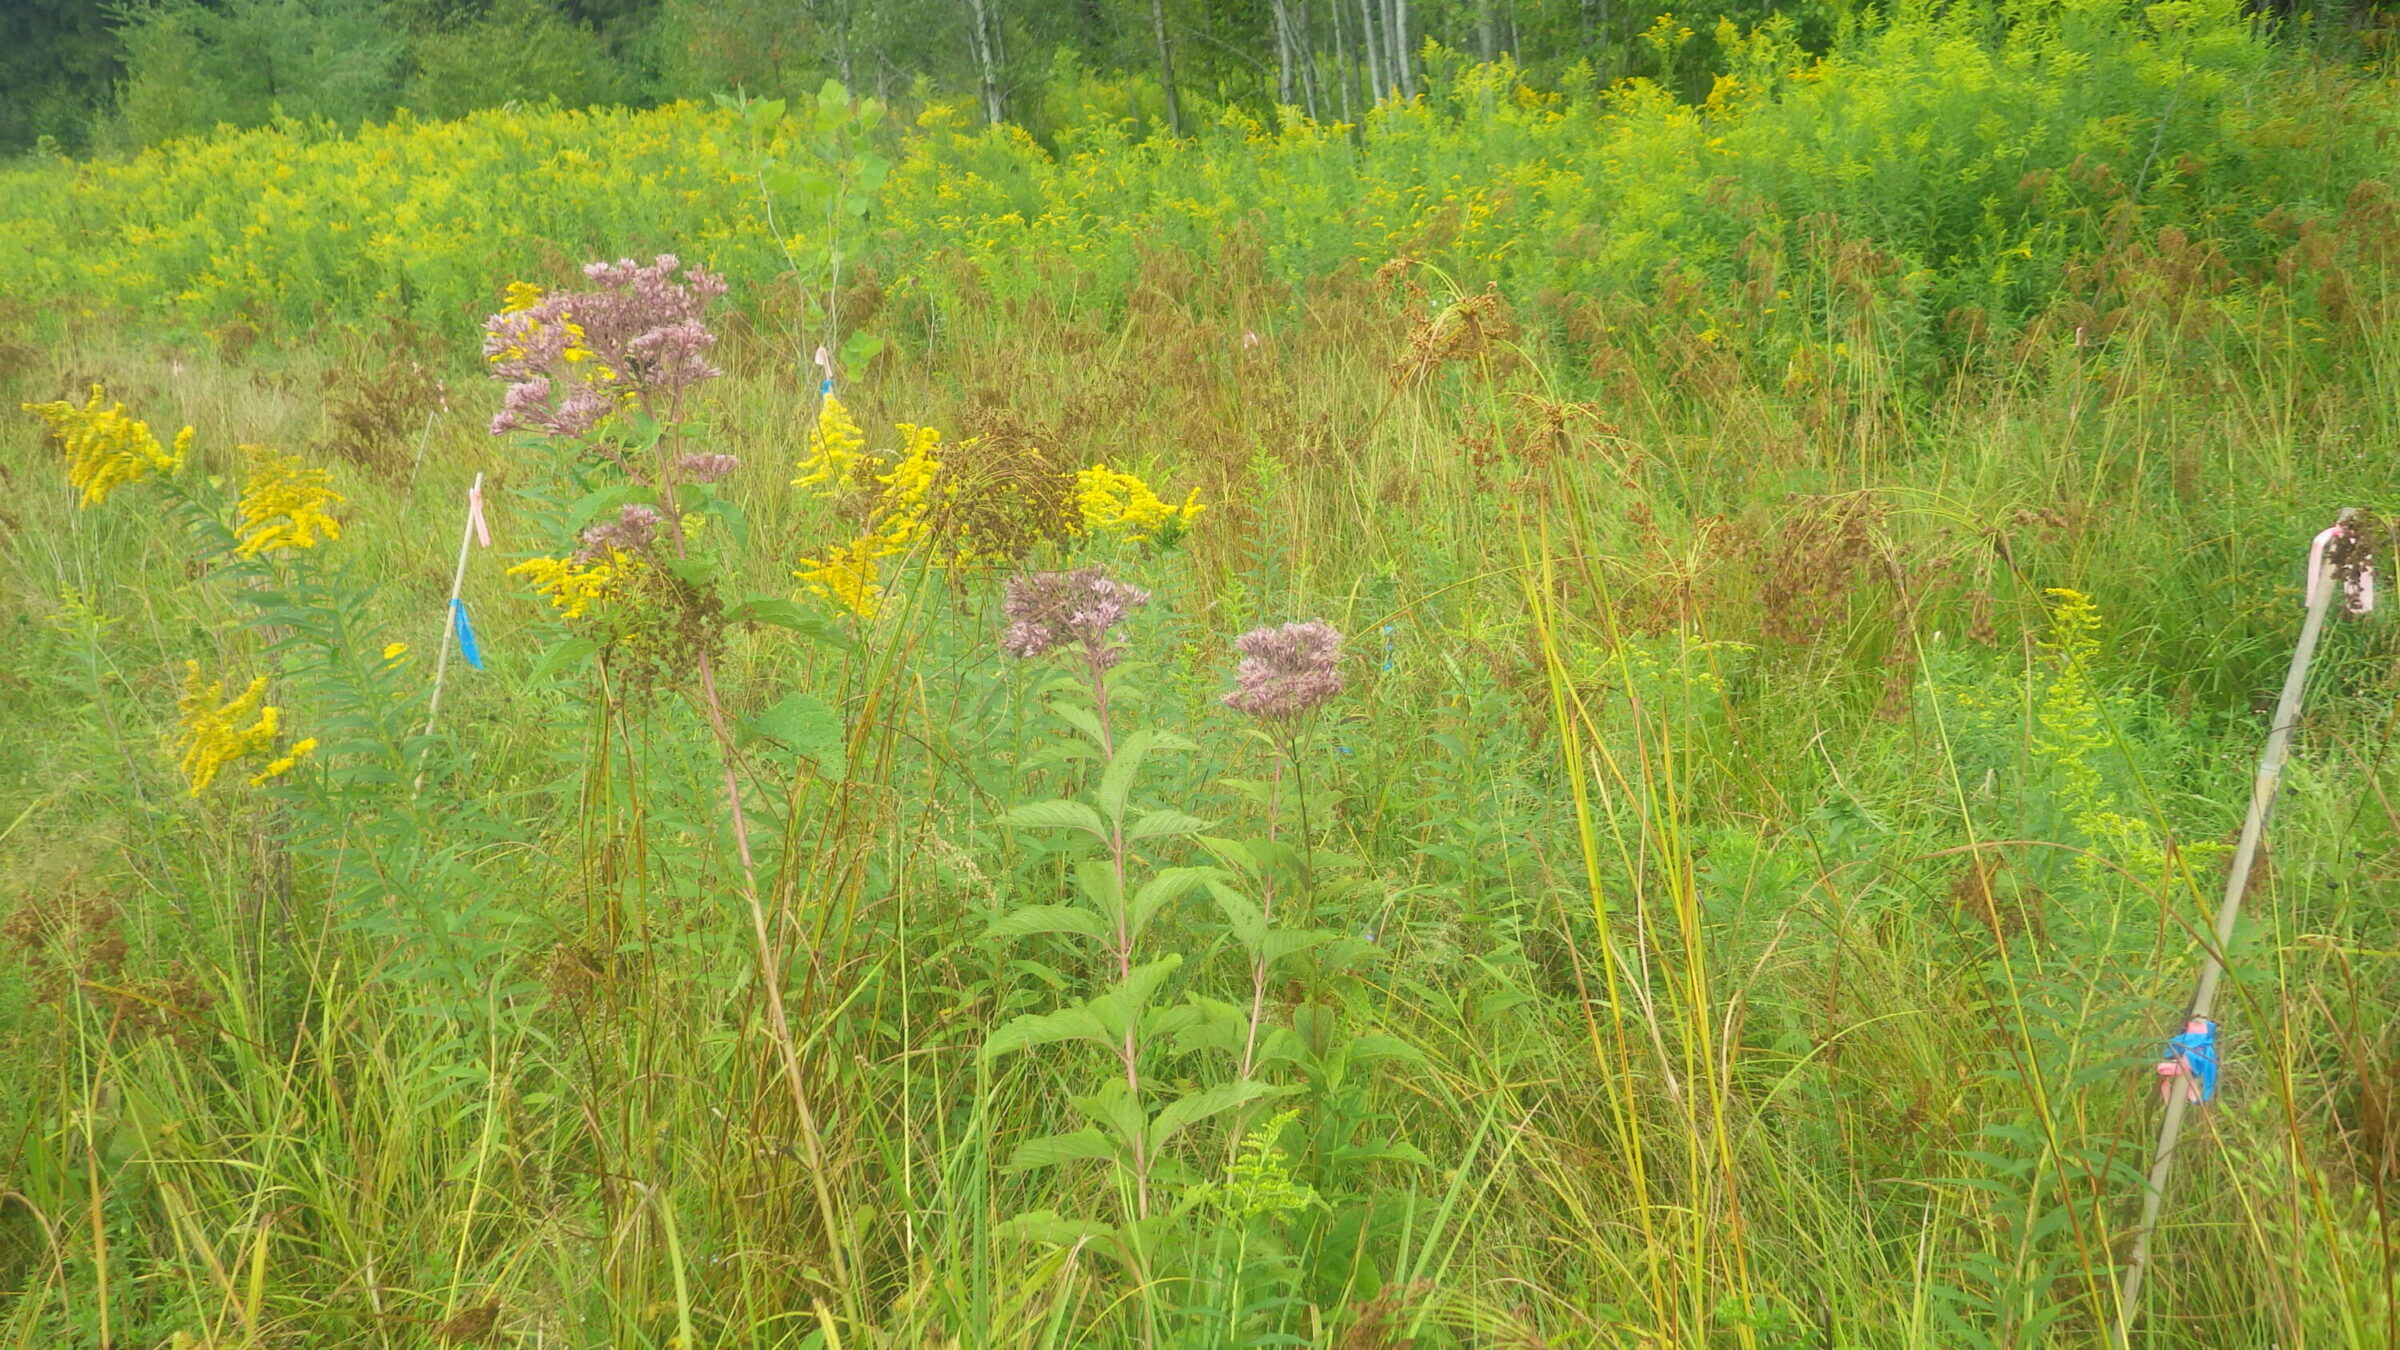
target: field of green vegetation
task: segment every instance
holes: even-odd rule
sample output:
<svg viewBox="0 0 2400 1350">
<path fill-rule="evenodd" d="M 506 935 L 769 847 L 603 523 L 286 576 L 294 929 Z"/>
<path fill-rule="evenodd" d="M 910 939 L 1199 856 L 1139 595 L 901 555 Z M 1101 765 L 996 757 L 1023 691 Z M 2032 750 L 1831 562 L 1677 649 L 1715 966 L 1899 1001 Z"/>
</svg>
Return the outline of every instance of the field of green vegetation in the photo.
<svg viewBox="0 0 2400 1350">
<path fill-rule="evenodd" d="M 1419 84 L 1345 120 L 1187 92 L 1171 135 L 1137 74 L 1061 73 L 1040 136 L 931 89 L 570 109 L 552 101 L 345 125 L 286 116 L 82 160 L 41 153 L 0 168 L 0 1347 L 281 1348 L 1740 1347 L 2286 1347 L 2400 1345 L 2400 650 L 2388 608 L 2329 626 L 2224 991 L 2222 1090 L 2192 1114 L 2139 1308 L 2118 1295 L 2162 1104 L 2154 1066 L 2182 1019 L 2300 620 L 2308 543 L 2347 506 L 2388 558 L 2400 484 L 2400 98 L 2378 29 L 2302 44 L 2226 0 L 1903 5 L 1804 43 L 1788 20 L 1717 28 L 1691 87 L 1425 50 Z M 1662 70 L 1696 37 L 1668 15 L 1644 34 Z"/>
</svg>

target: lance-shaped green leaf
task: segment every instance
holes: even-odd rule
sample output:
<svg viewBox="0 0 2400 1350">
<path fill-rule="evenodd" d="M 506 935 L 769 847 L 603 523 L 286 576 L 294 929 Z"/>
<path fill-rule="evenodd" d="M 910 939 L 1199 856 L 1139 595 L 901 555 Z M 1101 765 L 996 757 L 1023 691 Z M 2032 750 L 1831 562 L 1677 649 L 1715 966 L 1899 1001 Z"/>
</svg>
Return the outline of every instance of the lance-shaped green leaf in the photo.
<svg viewBox="0 0 2400 1350">
<path fill-rule="evenodd" d="M 1248 1015 L 1246 1009 L 1229 1002 L 1194 994 L 1189 996 L 1184 1006 L 1193 1010 L 1188 1022 L 1174 1033 L 1176 1054 L 1186 1054 L 1212 1049 L 1238 1055 L 1243 1048 L 1248 1032 Z"/>
<path fill-rule="evenodd" d="M 1028 804 L 1015 808 L 1003 816 L 1001 824 L 1019 828 L 1071 828 L 1085 831 L 1104 842 L 1108 836 L 1106 825 L 1091 807 L 1081 802 L 1062 799 Z"/>
<path fill-rule="evenodd" d="M 1116 1157 L 1116 1145 L 1099 1130 L 1088 1127 L 1067 1133 L 1047 1136 L 1027 1141 L 1019 1146 L 1002 1170 L 1011 1173 L 1024 1172 L 1075 1161 L 1112 1160 Z"/>
<path fill-rule="evenodd" d="M 1093 798 L 1110 821 L 1122 821 L 1127 801 L 1142 764 L 1155 743 L 1156 734 L 1144 728 L 1131 733 L 1116 744 L 1114 756 L 1103 773 Z"/>
<path fill-rule="evenodd" d="M 996 1237 L 1020 1239 L 1071 1247 L 1087 1243 L 1113 1248 L 1116 1231 L 1112 1226 L 1094 1221 L 1064 1218 L 1052 1210 L 1044 1209 L 1017 1215 L 996 1226 L 993 1231 Z"/>
<path fill-rule="evenodd" d="M 1122 884 L 1112 863 L 1106 859 L 1094 858 L 1079 863 L 1074 871 L 1078 888 L 1099 914 L 1112 924 L 1119 920 L 1123 911 L 1123 895 Z"/>
<path fill-rule="evenodd" d="M 1149 1151 L 1154 1157 L 1179 1133 L 1193 1124 L 1274 1093 L 1276 1089 L 1254 1080 L 1242 1080 L 1200 1090 L 1180 1098 L 1163 1108 L 1149 1127 Z"/>
<path fill-rule="evenodd" d="M 994 921 L 987 930 L 986 937 L 1004 939 L 1047 933 L 1074 935 L 1105 942 L 1109 936 L 1108 926 L 1100 916 L 1087 909 L 1074 906 L 1026 906 L 1011 912 Z"/>
<path fill-rule="evenodd" d="M 1266 922 L 1260 905 L 1224 881 L 1210 878 L 1206 886 L 1237 939 L 1255 958 L 1267 932 Z"/>
<path fill-rule="evenodd" d="M 1096 747 L 1105 740 L 1099 721 L 1091 711 L 1064 700 L 1050 700 L 1046 705 L 1052 713 L 1084 735 Z"/>
<path fill-rule="evenodd" d="M 538 682 L 563 672 L 589 658 L 599 650 L 600 642 L 588 636 L 573 636 L 550 648 L 536 665 L 528 678 L 530 682 Z"/>
<path fill-rule="evenodd" d="M 1020 829 L 1079 829 L 1102 842 L 1109 838 L 1109 829 L 1092 807 L 1061 798 L 1055 802 L 1030 802 L 1000 818 L 1002 823 Z"/>
<path fill-rule="evenodd" d="M 985 1042 L 981 1055 L 988 1060 L 1015 1051 L 1071 1040 L 1083 1040 L 1114 1048 L 1121 1039 L 1121 1029 L 1114 1033 L 1089 1006 L 1074 1006 L 1050 1013 L 1019 1016 L 995 1031 Z"/>
<path fill-rule="evenodd" d="M 1092 1094 L 1071 1099 L 1071 1104 L 1090 1121 L 1115 1135 L 1129 1153 L 1140 1149 L 1144 1141 L 1148 1118 L 1132 1089 L 1120 1078 L 1111 1078 Z"/>
<path fill-rule="evenodd" d="M 742 723 L 740 740 L 747 742 L 763 738 L 777 742 L 796 755 L 811 761 L 828 781 L 841 782 L 846 773 L 846 735 L 838 715 L 819 698 L 796 690 L 768 709 Z"/>
<path fill-rule="evenodd" d="M 1138 1027 L 1143 1012 L 1161 985 L 1181 964 L 1181 955 L 1171 954 L 1135 968 L 1109 990 L 1091 999 L 1083 1006 L 1110 1036 L 1109 1044 L 1119 1045 L 1125 1033 Z"/>
<path fill-rule="evenodd" d="M 1207 823 L 1199 818 L 1171 810 L 1155 810 L 1141 814 L 1128 829 L 1126 837 L 1129 842 L 1155 838 L 1193 835 L 1205 828 Z"/>
<path fill-rule="evenodd" d="M 1178 867 L 1162 870 L 1137 890 L 1130 912 L 1129 929 L 1137 937 L 1160 909 L 1189 892 L 1214 874 L 1213 869 Z"/>
</svg>

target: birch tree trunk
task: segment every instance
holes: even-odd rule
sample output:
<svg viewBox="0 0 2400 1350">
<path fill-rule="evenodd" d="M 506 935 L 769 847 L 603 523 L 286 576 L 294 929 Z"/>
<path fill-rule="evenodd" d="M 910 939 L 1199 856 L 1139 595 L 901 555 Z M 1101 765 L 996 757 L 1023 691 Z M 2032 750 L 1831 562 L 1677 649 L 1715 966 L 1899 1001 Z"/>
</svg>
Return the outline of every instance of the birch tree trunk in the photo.
<svg viewBox="0 0 2400 1350">
<path fill-rule="evenodd" d="M 1294 78 L 1295 48 L 1289 0 L 1271 0 L 1270 15 L 1274 32 L 1277 75 L 1277 103 L 1283 107 L 1296 103 Z"/>
<path fill-rule="evenodd" d="M 1375 0 L 1358 0 L 1361 26 L 1360 42 L 1364 57 L 1365 72 L 1368 82 L 1370 108 L 1380 103 L 1386 91 L 1383 72 L 1383 51 L 1375 15 Z"/>
<path fill-rule="evenodd" d="M 1164 10 L 1164 0 L 1151 0 L 1151 13 L 1160 64 L 1162 87 L 1170 134 L 1179 137 L 1183 134 L 1176 80 L 1173 67 L 1171 45 Z"/>
<path fill-rule="evenodd" d="M 995 32 L 997 14 L 993 10 L 998 0 L 964 0 L 968 16 L 970 43 L 978 68 L 983 106 L 988 121 L 995 125 L 1004 120 L 1005 112 L 1002 100 L 999 73 L 1000 54 Z"/>
</svg>

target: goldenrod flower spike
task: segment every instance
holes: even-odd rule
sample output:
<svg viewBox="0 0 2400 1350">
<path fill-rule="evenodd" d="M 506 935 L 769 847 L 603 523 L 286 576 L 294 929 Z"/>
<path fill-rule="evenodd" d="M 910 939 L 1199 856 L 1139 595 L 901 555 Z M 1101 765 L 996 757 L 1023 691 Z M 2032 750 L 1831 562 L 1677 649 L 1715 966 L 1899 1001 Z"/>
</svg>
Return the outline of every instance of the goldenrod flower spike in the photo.
<svg viewBox="0 0 2400 1350">
<path fill-rule="evenodd" d="M 1077 503 L 1083 531 L 1088 534 L 1110 536 L 1134 542 L 1148 542 L 1168 531 L 1186 529 L 1201 511 L 1197 489 L 1192 490 L 1181 505 L 1170 505 L 1137 476 L 1112 470 L 1103 462 L 1077 472 Z"/>
<path fill-rule="evenodd" d="M 248 757 L 272 755 L 279 731 L 280 708 L 262 703 L 267 685 L 265 677 L 255 677 L 241 695 L 227 700 L 222 680 L 203 684 L 198 661 L 187 661 L 183 695 L 179 699 L 176 745 L 181 752 L 180 766 L 189 783 L 189 796 L 199 797 L 227 765 Z M 295 742 L 283 756 L 271 759 L 261 772 L 248 779 L 256 787 L 289 771 L 318 745 L 315 738 Z"/>
<path fill-rule="evenodd" d="M 42 404 L 24 403 L 21 408 L 43 419 L 59 442 L 68 462 L 68 482 L 81 492 L 79 510 L 104 502 L 116 488 L 140 481 L 154 472 L 173 474 L 183 467 L 194 432 L 188 425 L 178 433 L 171 451 L 163 448 L 146 423 L 130 418 L 122 402 L 106 406 L 102 386 L 93 384 L 87 403 L 80 408 L 65 400 Z"/>
<path fill-rule="evenodd" d="M 605 557 L 592 559 L 541 557 L 531 558 L 508 569 L 507 575 L 524 577 L 566 620 L 583 617 L 593 603 L 608 601 L 618 593 L 630 569 L 639 565 L 634 556 L 611 546 Z"/>
<path fill-rule="evenodd" d="M 861 618 L 872 619 L 879 613 L 883 597 L 876 558 L 884 555 L 881 537 L 872 534 L 850 544 L 833 546 L 822 559 L 803 558 L 801 568 L 794 573 L 813 595 L 832 600 Z"/>
<path fill-rule="evenodd" d="M 829 392 L 824 395 L 816 422 L 808 439 L 806 455 L 797 467 L 801 475 L 793 480 L 793 485 L 818 489 L 819 495 L 831 496 L 851 482 L 855 467 L 866 457 L 864 433 L 840 401 Z"/>
<path fill-rule="evenodd" d="M 249 559 L 274 548 L 313 548 L 321 539 L 339 539 L 340 523 L 327 513 L 327 508 L 347 500 L 332 490 L 329 472 L 310 466 L 296 456 L 283 456 L 263 446 L 247 445 L 240 447 L 250 463 L 249 477 L 237 508 L 237 555 Z"/>
</svg>

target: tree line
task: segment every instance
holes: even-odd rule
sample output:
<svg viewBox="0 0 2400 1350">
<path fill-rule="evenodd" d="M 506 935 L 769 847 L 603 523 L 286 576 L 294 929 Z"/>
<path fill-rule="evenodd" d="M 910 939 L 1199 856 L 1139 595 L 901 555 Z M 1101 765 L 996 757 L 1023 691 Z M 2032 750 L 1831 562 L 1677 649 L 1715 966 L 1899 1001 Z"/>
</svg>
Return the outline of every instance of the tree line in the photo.
<svg viewBox="0 0 2400 1350">
<path fill-rule="evenodd" d="M 1482 60 L 1511 56 L 1537 81 L 1652 76 L 1688 96 L 1705 94 L 1721 27 L 1785 22 L 1802 48 L 1819 51 L 1874 12 L 1863 0 L 1703 0 L 1673 7 L 1636 0 L 115 0 L 10 0 L 0 7 L 0 152 L 124 150 L 225 124 L 250 127 L 281 116 L 351 125 L 397 113 L 449 116 L 513 101 L 641 105 L 737 89 L 768 96 L 808 92 L 829 77 L 890 100 L 958 98 L 990 121 L 1016 121 L 1040 135 L 1096 116 L 1136 118 L 1145 128 L 1183 133 L 1205 107 L 1291 107 L 1320 120 L 1350 120 L 1381 99 L 1418 91 L 1428 44 Z M 2359 26 L 2386 0 L 2335 0 L 2312 11 L 2277 10 L 2327 28 Z M 2030 0 L 2002 0 L 1996 20 Z"/>
</svg>

